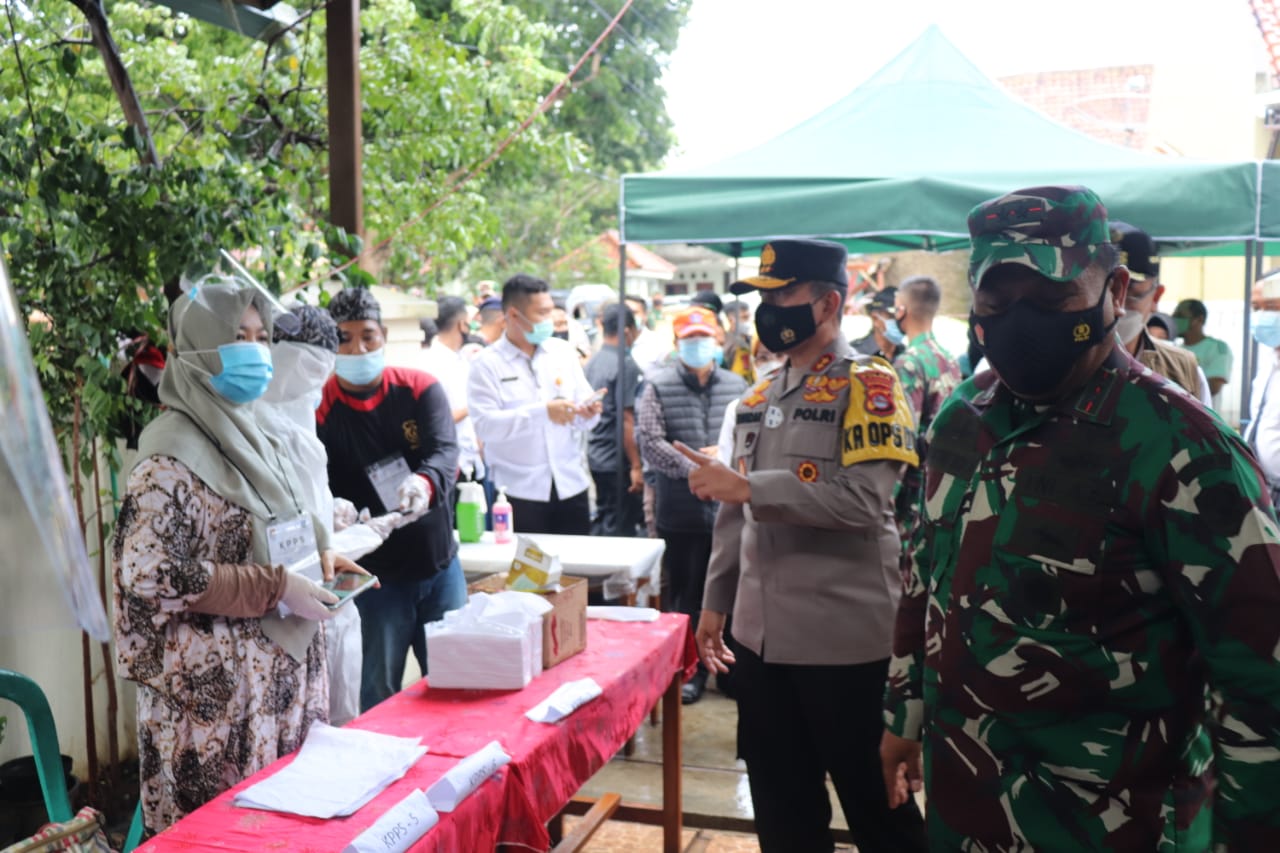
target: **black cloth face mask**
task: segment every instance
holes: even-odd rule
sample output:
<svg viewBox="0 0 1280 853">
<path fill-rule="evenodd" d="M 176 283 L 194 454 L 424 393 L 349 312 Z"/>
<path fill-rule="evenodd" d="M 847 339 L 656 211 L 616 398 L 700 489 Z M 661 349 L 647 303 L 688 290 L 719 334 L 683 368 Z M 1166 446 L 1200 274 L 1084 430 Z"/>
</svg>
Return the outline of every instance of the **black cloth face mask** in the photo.
<svg viewBox="0 0 1280 853">
<path fill-rule="evenodd" d="M 1110 291 L 1111 275 L 1107 275 L 1099 301 L 1092 307 L 1081 311 L 1061 312 L 1044 309 L 1023 298 L 1002 313 L 979 317 L 971 311 L 970 322 L 981 350 L 1004 383 L 1019 397 L 1041 398 L 1059 386 L 1085 352 L 1111 334 L 1115 321 L 1105 325 L 1103 306 Z"/>
<path fill-rule="evenodd" d="M 812 302 L 790 306 L 777 306 L 762 302 L 757 308 L 755 314 L 756 330 L 761 344 L 771 352 L 780 353 L 799 345 L 813 336 L 817 330 L 817 325 L 811 308 L 819 299 Z"/>
</svg>

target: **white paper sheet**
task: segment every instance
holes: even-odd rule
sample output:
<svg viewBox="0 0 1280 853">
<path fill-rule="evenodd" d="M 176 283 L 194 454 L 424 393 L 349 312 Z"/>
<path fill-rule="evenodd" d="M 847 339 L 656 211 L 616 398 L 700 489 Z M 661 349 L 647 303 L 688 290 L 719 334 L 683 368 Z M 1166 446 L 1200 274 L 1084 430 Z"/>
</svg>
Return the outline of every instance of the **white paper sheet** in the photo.
<svg viewBox="0 0 1280 853">
<path fill-rule="evenodd" d="M 497 741 L 491 741 L 485 747 L 462 760 L 427 790 L 428 800 L 437 811 L 445 813 L 450 812 L 481 784 L 511 760 Z"/>
<path fill-rule="evenodd" d="M 547 723 L 555 723 L 567 716 L 579 707 L 601 695 L 603 689 L 590 677 L 564 683 L 544 700 L 525 713 L 526 717 L 534 722 Z"/>
<path fill-rule="evenodd" d="M 407 797 L 389 809 L 371 826 L 358 836 L 344 849 L 342 853 L 404 853 L 420 838 L 437 824 L 439 817 L 428 801 L 426 794 L 420 790 L 415 790 Z"/>
<path fill-rule="evenodd" d="M 401 777 L 428 751 L 418 738 L 403 738 L 355 729 L 338 729 L 322 723 L 314 723 L 294 762 L 270 777 L 236 794 L 233 800 L 237 806 L 284 812 L 325 819 L 352 814 Z"/>
<path fill-rule="evenodd" d="M 653 608 L 643 607 L 614 606 L 599 605 L 601 606 L 588 605 L 587 610 L 587 619 L 595 619 L 624 622 L 652 622 L 657 620 L 659 616 L 659 611 Z"/>
</svg>

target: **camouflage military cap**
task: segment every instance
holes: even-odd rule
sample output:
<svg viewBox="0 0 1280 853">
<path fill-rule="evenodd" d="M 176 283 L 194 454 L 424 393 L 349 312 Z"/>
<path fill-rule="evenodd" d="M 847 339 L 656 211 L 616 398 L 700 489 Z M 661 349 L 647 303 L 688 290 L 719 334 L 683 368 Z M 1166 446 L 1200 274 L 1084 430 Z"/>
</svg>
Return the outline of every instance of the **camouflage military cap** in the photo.
<svg viewBox="0 0 1280 853">
<path fill-rule="evenodd" d="M 1065 282 L 1077 278 L 1095 258 L 1102 245 L 1109 242 L 1108 213 L 1101 200 L 1088 188 L 1077 186 L 1047 186 L 1022 189 L 979 204 L 968 215 L 968 226 L 972 243 L 969 271 L 970 285 L 976 288 L 990 269 L 1001 264 L 1017 264 L 1028 267 L 1051 280 Z"/>
</svg>

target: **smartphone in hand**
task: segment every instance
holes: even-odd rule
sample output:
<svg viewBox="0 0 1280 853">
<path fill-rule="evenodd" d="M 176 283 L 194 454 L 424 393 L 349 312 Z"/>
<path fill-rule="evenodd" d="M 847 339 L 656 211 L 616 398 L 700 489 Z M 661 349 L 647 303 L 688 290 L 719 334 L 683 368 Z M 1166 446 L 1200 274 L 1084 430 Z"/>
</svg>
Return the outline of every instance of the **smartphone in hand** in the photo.
<svg viewBox="0 0 1280 853">
<path fill-rule="evenodd" d="M 333 580 L 324 582 L 320 585 L 325 589 L 333 593 L 339 599 L 335 603 L 325 605 L 332 610 L 341 607 L 351 599 L 373 586 L 377 581 L 376 576 L 359 574 L 351 572 L 342 572 L 337 574 Z"/>
</svg>

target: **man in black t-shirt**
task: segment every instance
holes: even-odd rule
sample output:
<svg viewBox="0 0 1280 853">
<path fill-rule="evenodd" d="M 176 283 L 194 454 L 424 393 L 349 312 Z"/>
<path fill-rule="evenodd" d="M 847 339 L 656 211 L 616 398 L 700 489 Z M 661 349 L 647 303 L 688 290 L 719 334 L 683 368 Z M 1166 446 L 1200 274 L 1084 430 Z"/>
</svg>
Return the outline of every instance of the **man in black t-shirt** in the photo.
<svg viewBox="0 0 1280 853">
<path fill-rule="evenodd" d="M 331 492 L 377 515 L 399 511 L 403 522 L 378 549 L 362 559 L 362 565 L 381 580 L 381 588 L 369 590 L 354 600 L 361 614 L 364 658 L 360 702 L 362 713 L 400 690 L 407 653 L 411 647 L 424 675 L 427 669 L 424 623 L 439 620 L 445 612 L 466 603 L 466 586 L 453 538 L 452 495 L 458 475 L 458 448 L 451 408 L 442 386 L 429 373 L 384 365 L 385 334 L 378 304 L 366 288 L 350 288 L 335 295 L 328 307 L 339 327 L 340 339 L 335 375 L 326 382 L 317 415 L 317 433 L 327 450 Z"/>
<path fill-rule="evenodd" d="M 635 316 L 628 307 L 612 304 L 602 310 L 600 321 L 603 344 L 601 350 L 586 364 L 585 373 L 589 385 L 596 389 L 607 388 L 600 420 L 590 432 L 587 451 L 589 469 L 596 488 L 597 514 L 592 526 L 593 535 L 630 537 L 637 535 L 637 528 L 643 521 L 642 493 L 644 484 L 641 458 L 635 438 L 634 406 L 640 375 L 638 367 L 629 354 L 625 356 L 625 379 L 619 383 L 619 330 L 624 324 L 622 344 L 629 350 L 638 334 Z M 619 403 L 622 407 L 624 425 L 622 450 L 628 463 L 629 477 L 621 506 L 618 502 L 618 481 L 620 474 L 620 451 L 617 432 L 617 415 Z"/>
</svg>

